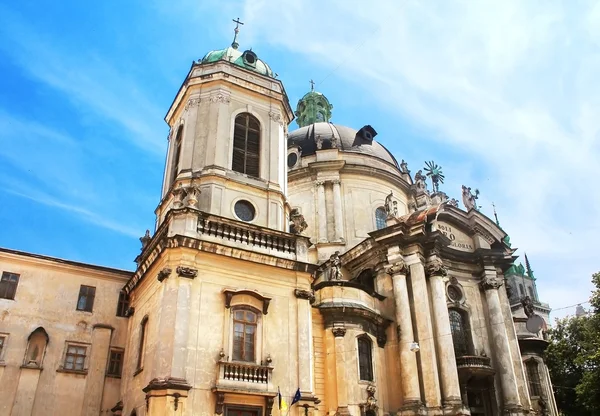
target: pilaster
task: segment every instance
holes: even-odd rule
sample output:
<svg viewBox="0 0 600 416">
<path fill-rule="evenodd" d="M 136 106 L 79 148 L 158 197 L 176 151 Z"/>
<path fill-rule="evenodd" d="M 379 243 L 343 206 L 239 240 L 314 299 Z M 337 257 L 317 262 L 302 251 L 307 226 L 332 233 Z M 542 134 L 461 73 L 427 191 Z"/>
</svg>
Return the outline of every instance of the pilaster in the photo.
<svg viewBox="0 0 600 416">
<path fill-rule="evenodd" d="M 335 338 L 335 355 L 337 386 L 337 397 L 338 407 L 336 412 L 336 416 L 343 416 L 350 415 L 348 408 L 348 399 L 347 376 L 346 371 L 344 338 L 347 330 L 343 327 L 333 327 L 332 332 Z"/>
<path fill-rule="evenodd" d="M 341 191 L 340 180 L 332 180 L 333 188 L 333 195 L 334 217 L 335 239 L 336 242 L 344 242 L 343 221 L 342 200 L 341 195 Z"/>
<path fill-rule="evenodd" d="M 318 242 L 328 242 L 327 233 L 327 219 L 326 206 L 324 181 L 316 181 L 317 195 L 317 213 L 316 217 L 318 221 Z"/>
<path fill-rule="evenodd" d="M 90 416 L 100 414 L 108 357 L 112 332 L 114 328 L 107 325 L 94 325 L 92 332 L 91 354 L 89 360 L 88 372 L 86 378 L 84 397 L 82 408 L 81 415 Z"/>
</svg>

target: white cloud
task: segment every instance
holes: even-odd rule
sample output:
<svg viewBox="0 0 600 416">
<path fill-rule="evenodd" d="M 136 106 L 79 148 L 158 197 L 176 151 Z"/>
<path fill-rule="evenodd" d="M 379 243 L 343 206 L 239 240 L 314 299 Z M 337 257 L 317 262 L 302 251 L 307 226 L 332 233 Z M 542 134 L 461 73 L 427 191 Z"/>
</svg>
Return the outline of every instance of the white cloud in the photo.
<svg viewBox="0 0 600 416">
<path fill-rule="evenodd" d="M 434 141 L 474 163 L 474 173 L 467 185 L 480 188 L 487 213 L 491 216 L 490 200 L 496 201 L 503 226 L 510 234 L 515 245 L 527 250 L 536 269 L 542 297 L 556 307 L 585 300 L 590 290 L 590 274 L 600 268 L 589 253 L 599 229 L 600 195 L 595 190 L 596 162 L 600 157 L 600 87 L 596 81 L 600 68 L 597 47 L 600 42 L 600 10 L 597 5 L 556 1 L 452 1 L 442 2 L 392 1 L 335 1 L 329 2 L 285 0 L 274 2 L 246 0 L 245 5 L 245 37 L 287 49 L 295 54 L 304 55 L 320 67 L 322 77 L 339 76 L 374 94 L 387 107 L 431 132 L 430 148 Z M 435 160 L 444 166 L 458 163 L 442 154 Z M 397 153 L 401 151 L 383 137 L 382 141 Z M 326 94 L 326 81 L 320 87 Z M 458 195 L 458 188 L 447 192 Z"/>
</svg>

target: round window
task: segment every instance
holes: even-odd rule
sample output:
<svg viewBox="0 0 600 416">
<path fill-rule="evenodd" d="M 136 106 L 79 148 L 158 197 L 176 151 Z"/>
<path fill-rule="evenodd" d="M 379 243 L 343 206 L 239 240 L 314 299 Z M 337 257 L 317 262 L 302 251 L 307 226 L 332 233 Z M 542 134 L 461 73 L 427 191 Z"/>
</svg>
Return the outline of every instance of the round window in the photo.
<svg viewBox="0 0 600 416">
<path fill-rule="evenodd" d="M 234 207 L 234 211 L 236 215 L 240 220 L 248 222 L 254 220 L 256 213 L 256 211 L 253 205 L 249 202 L 245 200 L 240 200 L 235 203 Z"/>
<path fill-rule="evenodd" d="M 287 163 L 289 168 L 291 168 L 295 166 L 298 160 L 298 154 L 293 152 L 288 154 Z"/>
<path fill-rule="evenodd" d="M 453 285 L 449 285 L 447 289 L 448 297 L 451 301 L 456 302 L 460 301 L 462 298 L 462 294 L 461 290 L 457 287 Z"/>
</svg>

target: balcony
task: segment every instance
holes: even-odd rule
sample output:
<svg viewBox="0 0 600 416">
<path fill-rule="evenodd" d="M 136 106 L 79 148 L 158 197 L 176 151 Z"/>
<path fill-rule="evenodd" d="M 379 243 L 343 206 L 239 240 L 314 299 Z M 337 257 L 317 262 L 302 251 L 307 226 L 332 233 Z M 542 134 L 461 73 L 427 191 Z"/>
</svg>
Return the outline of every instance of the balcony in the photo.
<svg viewBox="0 0 600 416">
<path fill-rule="evenodd" d="M 253 363 L 243 362 L 236 362 L 222 360 L 218 362 L 219 366 L 219 374 L 216 386 L 220 389 L 230 389 L 242 391 L 255 392 L 267 392 L 272 390 L 272 377 L 273 367 L 270 365 L 261 365 Z"/>
<path fill-rule="evenodd" d="M 482 356 L 461 356 L 456 358 L 458 372 L 461 379 L 468 379 L 472 377 L 483 378 L 494 375 L 495 371 L 491 366 L 491 361 L 490 357 Z"/>
</svg>

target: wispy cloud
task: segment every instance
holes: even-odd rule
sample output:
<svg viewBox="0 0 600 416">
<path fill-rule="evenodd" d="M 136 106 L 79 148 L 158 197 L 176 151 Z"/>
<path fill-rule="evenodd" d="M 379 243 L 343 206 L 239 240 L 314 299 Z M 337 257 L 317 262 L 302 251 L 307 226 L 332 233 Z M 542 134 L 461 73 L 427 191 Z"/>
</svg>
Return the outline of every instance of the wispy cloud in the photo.
<svg viewBox="0 0 600 416">
<path fill-rule="evenodd" d="M 503 224 L 517 246 L 524 248 L 536 259 L 541 292 L 554 306 L 581 301 L 589 292 L 589 275 L 600 266 L 586 255 L 599 230 L 600 194 L 595 192 L 596 161 L 600 159 L 600 88 L 595 79 L 600 69 L 597 47 L 600 43 L 600 8 L 594 2 L 498 1 L 475 2 L 461 1 L 425 3 L 414 1 L 398 2 L 391 0 L 369 2 L 343 1 L 298 3 L 291 0 L 275 3 L 247 0 L 245 4 L 246 33 L 259 41 L 286 48 L 320 65 L 323 77 L 341 77 L 366 89 L 388 108 L 430 132 L 430 141 L 423 143 L 442 165 L 453 165 L 458 161 L 444 154 L 440 147 L 464 154 L 465 159 L 475 160 L 473 176 L 462 179 L 460 169 L 452 173 L 459 178 L 451 179 L 449 193 L 458 195 L 460 181 L 468 179 L 483 191 L 482 200 L 488 213 L 493 198 L 499 209 Z M 573 261 L 578 262 L 577 275 L 569 272 L 568 279 L 572 291 L 558 295 Z M 380 138 L 397 154 L 402 155 L 403 149 L 384 137 Z M 327 94 L 326 81 L 319 87 Z"/>
</svg>

